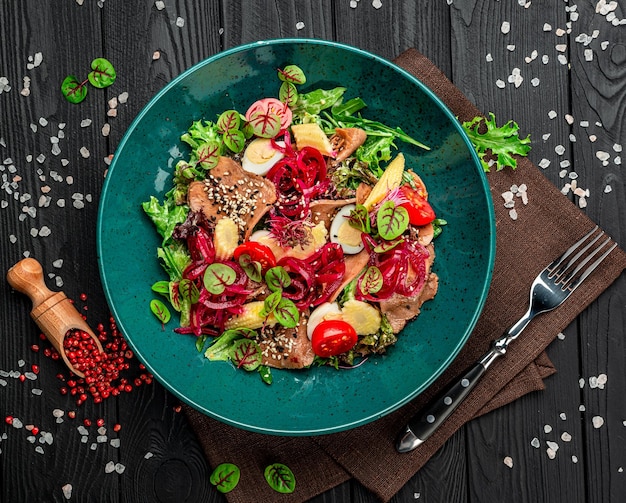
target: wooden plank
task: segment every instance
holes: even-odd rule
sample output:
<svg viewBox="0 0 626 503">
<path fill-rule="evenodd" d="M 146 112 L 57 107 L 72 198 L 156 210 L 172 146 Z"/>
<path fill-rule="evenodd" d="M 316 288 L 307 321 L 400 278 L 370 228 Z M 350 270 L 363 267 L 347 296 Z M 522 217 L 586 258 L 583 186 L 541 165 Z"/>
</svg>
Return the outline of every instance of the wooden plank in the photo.
<svg viewBox="0 0 626 503">
<path fill-rule="evenodd" d="M 564 40 L 556 32 L 558 28 L 566 29 L 566 11 L 532 6 L 526 9 L 516 2 L 496 5 L 489 1 L 452 5 L 452 30 L 455 36 L 453 47 L 453 81 L 483 112 L 494 112 L 500 125 L 511 118 L 519 123 L 522 137 L 531 132 L 534 147 L 529 156 L 536 164 L 546 166 L 543 173 L 560 188 L 564 183 L 559 173 L 571 155 L 568 145 L 569 128 L 564 116 L 570 109 L 569 95 L 553 89 L 569 89 L 569 75 L 567 66 L 559 62 L 555 46 Z M 558 375 L 547 380 L 547 390 L 523 398 L 511 405 L 470 423 L 467 427 L 469 465 L 475 467 L 470 473 L 471 501 L 503 500 L 520 501 L 585 501 L 583 436 L 578 420 L 579 392 L 577 388 L 579 350 L 576 325 L 566 331 L 566 342 L 556 341 L 549 352 L 559 370 Z M 556 459 L 548 459 L 546 441 L 554 442 L 560 447 Z M 512 457 L 513 467 L 509 468 L 504 463 L 505 457 Z M 516 88 L 514 72 L 524 78 Z M 539 448 L 531 447 L 531 441 L 535 438 L 541 443 Z M 564 433 L 572 437 L 565 443 L 560 436 Z M 553 110 L 559 115 L 553 120 L 548 113 Z M 580 463 L 572 463 L 572 455 L 578 456 Z M 565 150 L 563 155 L 557 154 L 560 144 Z M 493 204 L 503 204 L 496 196 Z M 546 433 L 545 426 L 553 428 Z"/>
<path fill-rule="evenodd" d="M 0 109 L 0 137 L 4 138 L 2 175 L 15 182 L 1 196 L 9 204 L 3 209 L 0 267 L 4 272 L 27 253 L 43 262 L 49 288 L 62 289 L 72 298 L 99 288 L 95 250 L 90 253 L 85 251 L 95 240 L 94 220 L 102 176 L 82 176 L 86 170 L 98 171 L 95 161 L 105 156 L 105 143 L 95 127 L 80 127 L 82 119 L 99 117 L 105 105 L 105 95 L 95 89 L 81 105 L 72 105 L 61 96 L 60 85 L 66 75 L 71 74 L 86 78 L 92 59 L 101 53 L 100 9 L 58 9 L 55 4 L 26 1 L 0 4 L 3 43 L 0 48 L 3 74 L 9 79 L 12 89 L 2 97 Z M 64 370 L 63 365 L 30 350 L 32 344 L 49 347 L 38 339 L 39 330 L 29 318 L 30 302 L 20 294 L 12 293 L 5 282 L 3 289 L 2 333 L 4 350 L 0 352 L 0 370 L 24 373 L 35 363 L 40 369 L 37 379 L 21 382 L 14 377 L 4 378 L 7 383 L 2 389 L 2 409 L 20 420 L 23 425 L 35 425 L 40 431 L 31 444 L 27 428 L 6 428 L 7 439 L 1 442 L 1 501 L 32 501 L 41 497 L 62 499 L 61 486 L 72 482 L 76 492 L 88 493 L 96 486 L 98 495 L 104 499 L 114 499 L 119 490 L 117 477 L 102 477 L 107 454 L 103 448 L 92 452 L 89 443 L 82 444 L 75 428 L 81 421 L 56 423 L 53 408 L 75 409 L 72 397 L 60 397 L 56 374 Z M 97 409 L 92 406 L 83 407 L 79 416 L 92 417 L 110 409 L 106 405 Z M 25 77 L 30 78 L 29 96 L 21 95 Z M 39 51 L 43 59 L 38 66 L 28 67 Z M 52 265 L 58 258 L 63 258 L 63 264 Z M 80 153 L 82 146 L 89 146 L 88 152 Z M 52 444 L 40 441 L 45 438 L 52 439 Z M 32 390 L 43 390 L 40 396 Z M 54 149 L 56 139 L 59 152 Z"/>
<path fill-rule="evenodd" d="M 594 3 L 575 2 L 579 18 L 568 51 L 571 66 L 572 84 L 572 133 L 576 140 L 572 145 L 579 186 L 590 191 L 585 211 L 624 247 L 626 243 L 625 185 L 620 160 L 624 156 L 615 145 L 626 145 L 626 105 L 623 94 L 626 78 L 623 68 L 626 60 L 624 26 L 614 26 L 606 16 L 596 12 Z M 585 434 L 587 467 L 587 502 L 618 501 L 626 494 L 626 480 L 623 475 L 626 447 L 623 422 L 626 417 L 626 403 L 623 398 L 623 390 L 626 386 L 624 367 L 626 361 L 624 305 L 626 279 L 624 275 L 581 316 L 580 326 L 581 348 L 581 376 L 585 384 L 582 390 L 582 397 L 586 410 L 580 415 Z M 606 376 L 606 386 L 594 387 L 594 378 Z M 596 29 L 599 36 L 590 41 Z M 607 152 L 605 162 L 602 152 Z"/>
</svg>

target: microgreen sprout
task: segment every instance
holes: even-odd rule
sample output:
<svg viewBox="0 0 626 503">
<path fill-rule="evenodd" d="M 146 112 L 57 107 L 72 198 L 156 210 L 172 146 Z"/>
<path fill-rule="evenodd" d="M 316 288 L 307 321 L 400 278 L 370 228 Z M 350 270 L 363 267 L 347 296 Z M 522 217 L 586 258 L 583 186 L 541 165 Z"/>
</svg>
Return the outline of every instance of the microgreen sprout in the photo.
<svg viewBox="0 0 626 503">
<path fill-rule="evenodd" d="M 87 78 L 81 81 L 75 75 L 68 75 L 63 81 L 61 85 L 61 92 L 69 102 L 77 104 L 83 101 L 87 97 L 88 89 L 87 83 L 97 88 L 104 88 L 113 84 L 116 79 L 116 73 L 112 64 L 106 58 L 96 58 L 91 63 L 91 67 L 92 71 L 88 74 Z"/>
</svg>

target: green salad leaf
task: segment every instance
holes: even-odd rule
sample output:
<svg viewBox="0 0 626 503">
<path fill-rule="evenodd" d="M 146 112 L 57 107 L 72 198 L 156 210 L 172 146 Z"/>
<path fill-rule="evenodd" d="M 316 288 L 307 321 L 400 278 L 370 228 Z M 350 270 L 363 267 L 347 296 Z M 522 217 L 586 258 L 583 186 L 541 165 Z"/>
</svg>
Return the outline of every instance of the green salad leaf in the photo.
<svg viewBox="0 0 626 503">
<path fill-rule="evenodd" d="M 231 463 L 222 463 L 216 467 L 210 476 L 210 481 L 216 488 L 219 492 L 226 493 L 232 491 L 236 486 L 240 479 L 240 469 L 235 465 Z"/>
<path fill-rule="evenodd" d="M 519 138 L 519 125 L 512 120 L 500 127 L 497 126 L 494 113 L 489 112 L 489 119 L 478 116 L 469 121 L 461 123 L 473 144 L 475 149 L 478 154 L 485 172 L 489 172 L 492 165 L 496 165 L 496 171 L 500 171 L 506 167 L 517 168 L 517 161 L 513 155 L 526 156 L 531 148 L 530 134 L 525 138 Z"/>
<path fill-rule="evenodd" d="M 290 468 L 283 464 L 279 463 L 273 463 L 265 468 L 264 475 L 267 482 L 275 491 L 286 494 L 294 492 L 296 484 L 295 476 L 294 475 Z"/>
</svg>

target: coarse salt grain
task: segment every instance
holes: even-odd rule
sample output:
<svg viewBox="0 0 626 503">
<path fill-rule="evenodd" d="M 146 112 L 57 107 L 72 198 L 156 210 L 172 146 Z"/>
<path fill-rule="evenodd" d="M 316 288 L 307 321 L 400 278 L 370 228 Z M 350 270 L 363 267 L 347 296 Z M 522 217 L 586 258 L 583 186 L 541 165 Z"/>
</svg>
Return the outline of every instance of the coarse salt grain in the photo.
<svg viewBox="0 0 626 503">
<path fill-rule="evenodd" d="M 184 26 L 185 22 L 185 21 L 182 17 L 178 17 L 176 20 L 176 26 L 182 28 Z"/>
<path fill-rule="evenodd" d="M 544 432 L 546 433 L 550 433 L 552 431 L 552 427 L 548 424 L 544 425 Z"/>
<path fill-rule="evenodd" d="M 534 437 L 531 441 L 531 446 L 535 448 L 539 448 L 541 444 L 540 443 L 539 439 L 536 437 Z"/>
<path fill-rule="evenodd" d="M 503 21 L 501 27 L 501 32 L 504 34 L 508 34 L 510 31 L 510 23 L 507 21 Z"/>
<path fill-rule="evenodd" d="M 62 488 L 63 495 L 67 500 L 71 499 L 72 493 L 72 485 L 70 484 L 65 484 Z"/>
<path fill-rule="evenodd" d="M 512 468 L 513 466 L 513 459 L 509 456 L 508 456 L 503 459 L 503 462 L 507 467 Z"/>
<path fill-rule="evenodd" d="M 600 416 L 594 416 L 592 419 L 592 423 L 594 428 L 598 429 L 602 427 L 604 424 L 604 419 Z"/>
<path fill-rule="evenodd" d="M 572 438 L 570 434 L 567 432 L 563 432 L 561 436 L 561 439 L 565 442 L 570 442 Z"/>
</svg>

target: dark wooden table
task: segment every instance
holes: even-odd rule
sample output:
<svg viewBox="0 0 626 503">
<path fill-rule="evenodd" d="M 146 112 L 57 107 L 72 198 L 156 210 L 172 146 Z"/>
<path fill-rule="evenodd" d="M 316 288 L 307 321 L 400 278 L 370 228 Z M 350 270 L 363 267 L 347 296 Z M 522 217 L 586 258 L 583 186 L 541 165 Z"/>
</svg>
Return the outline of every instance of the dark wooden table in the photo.
<svg viewBox="0 0 626 503">
<path fill-rule="evenodd" d="M 625 6 L 593 1 L 389 0 L 162 0 L 0 0 L 0 271 L 28 255 L 43 262 L 49 287 L 71 296 L 93 325 L 107 322 L 108 310 L 99 278 L 95 238 L 98 203 L 108 161 L 133 118 L 157 91 L 189 66 L 224 49 L 263 38 L 312 37 L 347 43 L 391 59 L 413 46 L 429 57 L 483 112 L 494 111 L 500 123 L 513 118 L 534 141 L 530 157 L 559 189 L 575 181 L 585 196 L 568 195 L 624 247 L 626 243 L 626 200 L 621 148 L 626 142 L 626 49 Z M 177 402 L 158 382 L 96 405 L 90 402 L 80 407 L 59 392 L 61 364 L 45 357 L 37 329 L 29 318 L 30 302 L 1 280 L 0 345 L 0 492 L 3 503 L 66 501 L 62 487 L 72 485 L 71 501 L 144 502 L 204 502 L 225 500 L 208 482 L 210 470 Z M 622 275 L 548 350 L 559 371 L 547 381 L 547 388 L 468 424 L 404 487 L 393 501 L 462 502 L 508 501 L 593 502 L 623 501 L 626 496 L 626 349 L 626 278 Z M 67 104 L 59 89 L 65 75 L 87 76 L 91 60 L 102 55 L 114 63 L 119 77 L 112 88 L 92 91 L 81 105 Z M 346 483 L 314 500 L 368 502 L 376 499 L 357 483 Z M 89 427 L 86 442 L 78 429 L 85 418 L 106 420 L 106 441 L 98 442 L 96 426 Z M 107 100 L 122 96 L 113 113 Z M 32 344 L 41 344 L 40 353 L 31 351 Z"/>
</svg>

